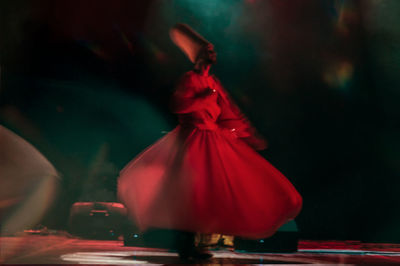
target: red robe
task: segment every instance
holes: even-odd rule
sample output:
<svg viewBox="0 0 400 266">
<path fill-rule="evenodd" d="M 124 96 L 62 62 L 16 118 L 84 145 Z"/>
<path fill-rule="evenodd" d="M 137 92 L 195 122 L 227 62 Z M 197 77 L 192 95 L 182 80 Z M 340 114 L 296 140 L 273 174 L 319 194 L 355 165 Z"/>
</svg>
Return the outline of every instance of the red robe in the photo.
<svg viewBox="0 0 400 266">
<path fill-rule="evenodd" d="M 137 225 L 143 230 L 149 227 L 167 228 L 206 233 L 216 233 L 253 238 L 261 238 L 270 236 L 283 224 L 297 215 L 301 210 L 302 198 L 290 182 L 275 168 L 253 149 L 265 148 L 265 142 L 256 136 L 255 131 L 237 107 L 233 103 L 219 82 L 211 76 L 205 77 L 191 70 L 183 76 L 172 98 L 172 110 L 179 115 L 180 125 L 145 150 L 135 158 L 121 171 L 118 183 L 118 195 Z"/>
</svg>

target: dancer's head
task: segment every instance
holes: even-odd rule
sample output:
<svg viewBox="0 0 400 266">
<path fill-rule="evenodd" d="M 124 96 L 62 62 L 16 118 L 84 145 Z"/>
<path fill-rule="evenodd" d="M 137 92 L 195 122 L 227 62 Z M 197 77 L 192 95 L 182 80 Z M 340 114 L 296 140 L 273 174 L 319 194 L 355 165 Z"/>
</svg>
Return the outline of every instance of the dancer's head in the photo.
<svg viewBox="0 0 400 266">
<path fill-rule="evenodd" d="M 189 26 L 185 24 L 179 23 L 171 28 L 170 32 L 170 36 L 172 40 L 185 54 L 191 62 L 195 64 L 210 65 L 216 63 L 216 54 L 214 50 L 214 46 L 207 40 Z"/>
<path fill-rule="evenodd" d="M 214 49 L 214 47 L 213 45 L 209 43 L 210 44 L 205 45 L 200 51 L 196 59 L 195 64 L 197 66 L 202 64 L 205 65 L 211 65 L 216 63 L 217 61 L 217 54 Z"/>
</svg>

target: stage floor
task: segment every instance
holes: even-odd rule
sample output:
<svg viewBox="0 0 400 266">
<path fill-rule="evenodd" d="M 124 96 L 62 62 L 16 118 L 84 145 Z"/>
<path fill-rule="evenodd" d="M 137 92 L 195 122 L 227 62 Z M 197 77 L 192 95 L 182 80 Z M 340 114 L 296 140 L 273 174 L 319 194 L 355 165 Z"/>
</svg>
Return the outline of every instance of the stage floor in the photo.
<svg viewBox="0 0 400 266">
<path fill-rule="evenodd" d="M 113 264 L 119 265 L 132 264 L 174 264 L 191 263 L 180 261 L 176 253 L 167 250 L 136 247 L 124 247 L 122 241 L 88 240 L 74 238 L 67 235 L 27 235 L 16 237 L 0 237 L 0 252 L 1 256 L 0 263 L 9 264 Z M 400 244 L 365 244 L 355 241 L 299 241 L 299 251 L 295 253 L 246 253 L 227 250 L 217 250 L 211 252 L 215 255 L 210 261 L 202 262 L 206 264 L 285 264 L 291 265 L 298 264 L 308 264 L 333 265 L 342 264 L 385 265 L 400 265 Z"/>
</svg>

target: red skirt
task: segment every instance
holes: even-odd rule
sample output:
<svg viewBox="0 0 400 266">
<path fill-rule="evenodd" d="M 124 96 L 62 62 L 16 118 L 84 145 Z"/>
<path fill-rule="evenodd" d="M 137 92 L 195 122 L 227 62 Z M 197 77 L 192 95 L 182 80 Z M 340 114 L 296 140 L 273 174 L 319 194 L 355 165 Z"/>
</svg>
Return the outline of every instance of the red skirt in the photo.
<svg viewBox="0 0 400 266">
<path fill-rule="evenodd" d="M 175 229 L 189 231 L 207 233 L 216 233 L 253 238 L 262 238 L 270 236 L 282 225 L 295 217 L 300 212 L 302 204 L 302 198 L 290 182 L 280 172 L 248 145 L 240 139 L 222 130 L 201 130 L 197 128 L 186 128 L 179 126 L 144 151 L 135 158 L 121 171 L 118 183 L 118 196 L 127 208 L 130 215 L 141 230 L 151 227 Z"/>
</svg>

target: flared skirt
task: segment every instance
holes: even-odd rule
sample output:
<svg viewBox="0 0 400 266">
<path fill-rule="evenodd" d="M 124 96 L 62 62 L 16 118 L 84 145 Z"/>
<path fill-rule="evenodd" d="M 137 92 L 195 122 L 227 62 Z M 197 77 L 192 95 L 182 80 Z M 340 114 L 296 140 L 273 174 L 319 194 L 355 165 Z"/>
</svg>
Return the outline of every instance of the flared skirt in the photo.
<svg viewBox="0 0 400 266">
<path fill-rule="evenodd" d="M 197 128 L 186 128 L 179 126 L 135 157 L 121 172 L 118 182 L 118 196 L 127 208 L 130 215 L 142 230 L 152 227 L 174 229 L 206 233 L 218 233 L 253 238 L 261 238 L 270 236 L 282 225 L 295 217 L 300 212 L 302 204 L 301 196 L 285 176 L 242 140 L 222 130 L 201 130 Z"/>
</svg>

